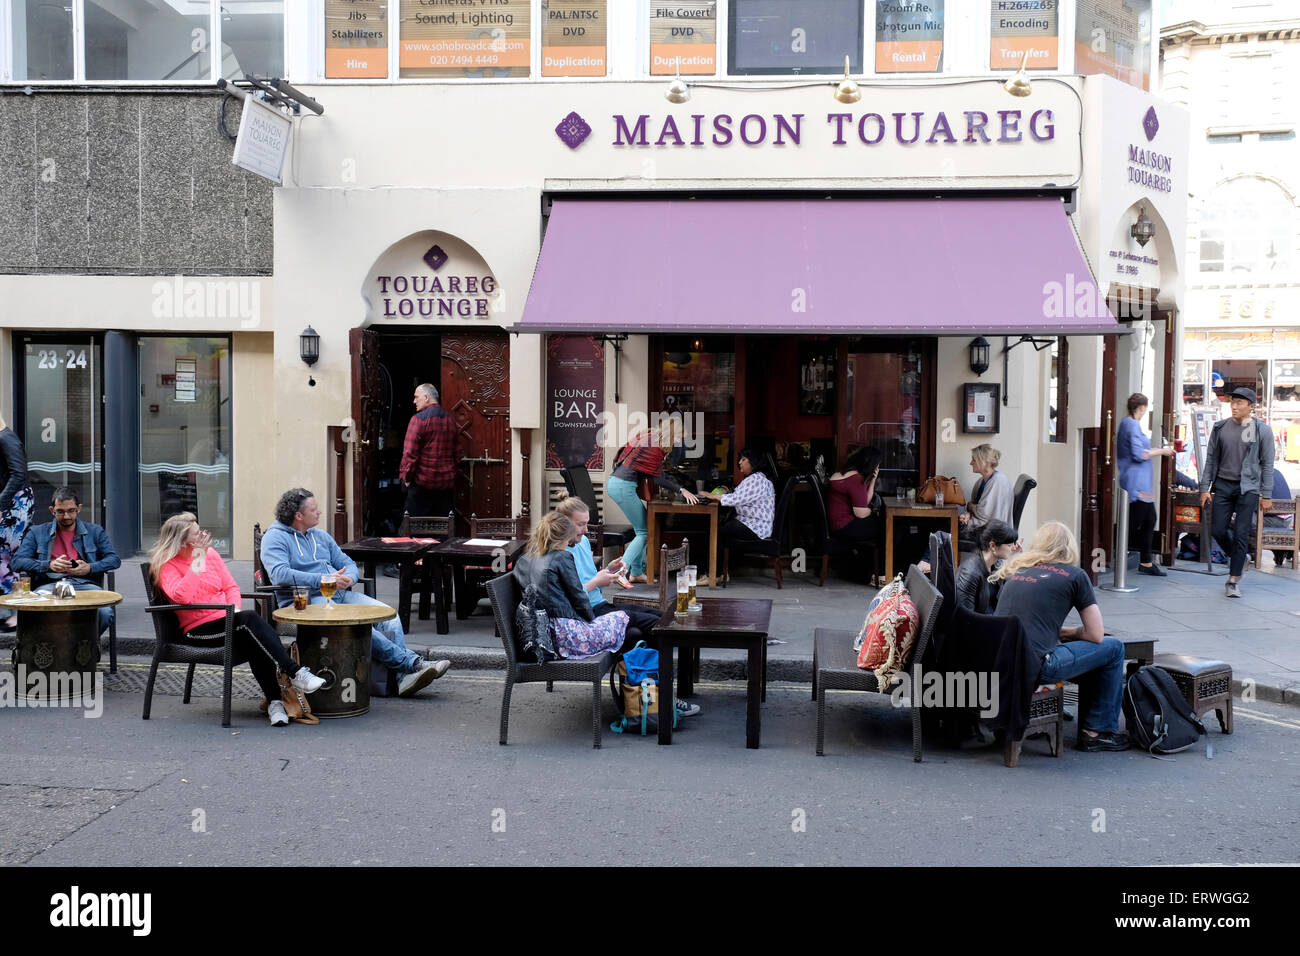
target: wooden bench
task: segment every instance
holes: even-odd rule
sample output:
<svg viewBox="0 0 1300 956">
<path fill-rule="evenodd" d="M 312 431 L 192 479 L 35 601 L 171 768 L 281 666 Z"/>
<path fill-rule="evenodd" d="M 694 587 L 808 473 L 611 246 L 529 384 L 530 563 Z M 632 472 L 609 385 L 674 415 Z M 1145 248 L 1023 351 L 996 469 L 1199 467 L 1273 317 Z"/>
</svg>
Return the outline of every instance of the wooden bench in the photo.
<svg viewBox="0 0 1300 956">
<path fill-rule="evenodd" d="M 1196 715 L 1214 710 L 1224 734 L 1232 734 L 1232 668 L 1227 662 L 1186 655 L 1162 654 L 1155 657 L 1154 665 L 1169 673 Z"/>
</svg>

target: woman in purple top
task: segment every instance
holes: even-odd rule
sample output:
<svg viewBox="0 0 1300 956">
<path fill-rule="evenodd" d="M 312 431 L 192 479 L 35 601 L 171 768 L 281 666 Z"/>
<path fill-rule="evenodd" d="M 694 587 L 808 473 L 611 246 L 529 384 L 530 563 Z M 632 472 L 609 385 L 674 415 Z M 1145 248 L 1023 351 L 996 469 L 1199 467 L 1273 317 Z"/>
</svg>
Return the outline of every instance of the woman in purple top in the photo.
<svg viewBox="0 0 1300 956">
<path fill-rule="evenodd" d="M 833 474 L 829 482 L 827 507 L 829 529 L 836 538 L 855 541 L 878 540 L 880 533 L 883 504 L 876 492 L 882 454 L 877 448 L 867 446 L 856 450 L 848 456 L 843 471 Z"/>
</svg>

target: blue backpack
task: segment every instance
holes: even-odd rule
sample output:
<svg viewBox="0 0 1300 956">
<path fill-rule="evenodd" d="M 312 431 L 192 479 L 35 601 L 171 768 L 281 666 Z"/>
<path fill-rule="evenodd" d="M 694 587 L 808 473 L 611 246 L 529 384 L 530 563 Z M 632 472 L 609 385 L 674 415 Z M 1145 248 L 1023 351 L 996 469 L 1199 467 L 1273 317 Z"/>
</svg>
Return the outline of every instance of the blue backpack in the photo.
<svg viewBox="0 0 1300 956">
<path fill-rule="evenodd" d="M 638 726 L 642 737 L 651 731 L 656 731 L 660 704 L 658 690 L 659 652 L 640 641 L 636 646 L 626 651 L 618 665 L 610 674 L 610 686 L 616 707 L 623 715 L 609 726 L 614 733 L 621 733 Z M 673 727 L 676 728 L 676 708 L 670 704 L 673 715 Z"/>
</svg>

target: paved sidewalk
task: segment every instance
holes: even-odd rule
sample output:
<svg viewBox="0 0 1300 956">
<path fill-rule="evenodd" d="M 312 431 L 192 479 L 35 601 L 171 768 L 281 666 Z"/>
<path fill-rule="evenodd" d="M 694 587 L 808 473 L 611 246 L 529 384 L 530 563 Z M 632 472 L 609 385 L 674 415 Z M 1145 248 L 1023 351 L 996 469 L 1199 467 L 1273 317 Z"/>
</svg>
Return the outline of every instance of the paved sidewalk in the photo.
<svg viewBox="0 0 1300 956">
<path fill-rule="evenodd" d="M 1173 570 L 1164 579 L 1130 574 L 1129 584 L 1140 589 L 1127 595 L 1098 588 L 1097 595 L 1107 627 L 1157 637 L 1157 652 L 1178 652 L 1225 660 L 1233 666 L 1235 681 L 1254 680 L 1257 698 L 1300 706 L 1300 574 L 1288 568 L 1276 569 L 1266 554 L 1264 570 L 1249 569 L 1242 583 L 1244 598 L 1237 600 L 1224 597 L 1224 576 Z M 784 642 L 769 646 L 769 673 L 772 680 L 811 681 L 812 631 L 819 626 L 858 629 L 873 590 L 832 577 L 820 589 L 813 574 L 786 573 L 784 589 L 778 590 L 770 571 L 742 571 L 729 588 L 701 589 L 704 597 L 767 597 L 774 601 L 770 638 Z M 408 644 L 431 658 L 450 657 L 457 669 L 503 669 L 504 656 L 486 600 L 471 618 L 459 622 L 452 616 L 450 634 L 436 635 L 433 620 L 421 621 L 413 614 Z M 117 574 L 117 587 L 126 599 L 119 609 L 119 657 L 144 656 L 152 653 L 153 628 L 146 612 L 139 568 L 142 558 L 128 560 Z M 744 672 L 744 651 L 709 650 L 703 662 L 704 679 L 741 678 Z M 395 604 L 397 579 L 379 576 L 378 599 Z M 238 582 L 251 583 L 251 562 L 228 563 Z M 1179 568 L 1205 567 L 1181 562 Z"/>
</svg>

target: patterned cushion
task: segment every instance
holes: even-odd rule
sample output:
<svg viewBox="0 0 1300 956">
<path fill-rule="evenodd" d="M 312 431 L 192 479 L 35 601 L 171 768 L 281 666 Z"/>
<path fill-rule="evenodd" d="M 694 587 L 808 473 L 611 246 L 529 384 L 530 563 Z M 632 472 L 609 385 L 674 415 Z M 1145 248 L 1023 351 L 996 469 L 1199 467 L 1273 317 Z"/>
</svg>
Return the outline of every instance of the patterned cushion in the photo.
<svg viewBox="0 0 1300 956">
<path fill-rule="evenodd" d="M 859 668 L 872 670 L 880 686 L 886 686 L 893 674 L 907 666 L 912 649 L 919 632 L 919 611 L 905 589 L 883 599 L 868 617 L 865 627 L 866 635 L 857 659 Z"/>
<path fill-rule="evenodd" d="M 885 598 L 901 593 L 907 593 L 902 574 L 898 574 L 895 578 L 880 589 L 868 606 L 866 619 L 855 640 L 853 646 L 855 652 L 860 650 L 867 635 L 869 622 L 873 613 Z"/>
</svg>

